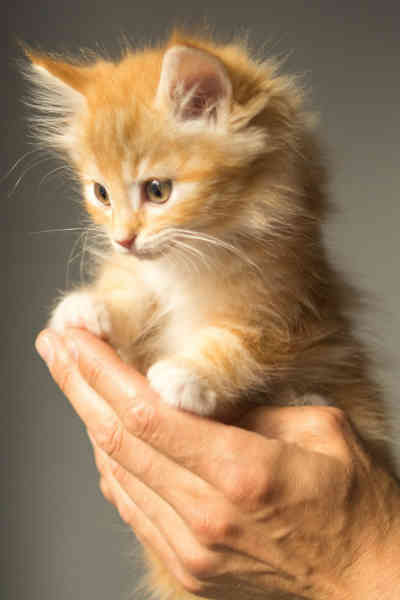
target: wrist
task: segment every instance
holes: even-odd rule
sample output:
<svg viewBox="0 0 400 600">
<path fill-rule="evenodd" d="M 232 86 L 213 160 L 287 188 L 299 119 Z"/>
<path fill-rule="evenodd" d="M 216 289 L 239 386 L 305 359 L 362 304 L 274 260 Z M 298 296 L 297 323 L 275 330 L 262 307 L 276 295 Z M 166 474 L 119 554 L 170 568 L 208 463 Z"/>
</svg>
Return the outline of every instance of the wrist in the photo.
<svg viewBox="0 0 400 600">
<path fill-rule="evenodd" d="M 332 600 L 392 600 L 400 596 L 400 490 L 397 483 L 391 477 L 384 473 L 377 498 L 379 498 L 373 518 L 368 519 L 366 515 L 359 514 L 359 520 L 361 528 L 357 542 L 358 550 L 353 553 L 354 560 L 343 568 L 329 588 L 329 593 L 320 597 Z"/>
<path fill-rule="evenodd" d="M 398 521 L 392 525 L 391 530 L 386 532 L 385 539 L 381 539 L 370 546 L 355 564 L 353 565 L 347 581 L 345 599 L 354 600 L 392 600 L 396 597 L 400 597 L 400 522 Z"/>
</svg>

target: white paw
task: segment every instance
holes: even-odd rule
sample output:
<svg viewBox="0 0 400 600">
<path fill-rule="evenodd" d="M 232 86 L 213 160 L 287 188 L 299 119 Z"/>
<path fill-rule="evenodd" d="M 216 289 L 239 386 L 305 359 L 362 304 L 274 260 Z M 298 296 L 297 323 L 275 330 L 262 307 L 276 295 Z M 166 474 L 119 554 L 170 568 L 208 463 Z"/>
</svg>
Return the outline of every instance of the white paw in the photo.
<svg viewBox="0 0 400 600">
<path fill-rule="evenodd" d="M 88 292 L 74 292 L 64 298 L 56 308 L 53 313 L 48 326 L 60 333 L 64 332 L 65 328 L 70 327 L 77 327 L 85 329 L 97 336 L 104 339 L 108 337 L 111 332 L 111 321 L 108 309 L 102 300 L 93 295 Z"/>
<path fill-rule="evenodd" d="M 164 360 L 156 363 L 148 370 L 147 377 L 152 387 L 159 393 L 161 397 L 167 404 L 204 416 L 211 415 L 215 412 L 217 401 L 216 392 L 208 387 L 207 383 L 197 375 L 184 367 L 175 365 L 173 361 Z"/>
</svg>

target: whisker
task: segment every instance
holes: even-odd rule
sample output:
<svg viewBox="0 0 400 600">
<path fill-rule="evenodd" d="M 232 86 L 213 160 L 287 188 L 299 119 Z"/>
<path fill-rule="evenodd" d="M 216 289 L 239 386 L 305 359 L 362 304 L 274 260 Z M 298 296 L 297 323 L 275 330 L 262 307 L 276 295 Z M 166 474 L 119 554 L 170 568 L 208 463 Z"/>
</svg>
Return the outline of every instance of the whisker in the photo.
<svg viewBox="0 0 400 600">
<path fill-rule="evenodd" d="M 257 271 L 258 271 L 261 276 L 263 275 L 262 271 L 259 266 L 255 263 L 241 250 L 235 246 L 225 241 L 209 235 L 208 234 L 200 233 L 185 229 L 177 230 L 177 235 L 211 244 L 215 246 L 226 250 L 231 253 L 235 255 Z"/>
<path fill-rule="evenodd" d="M 41 149 L 34 149 L 30 151 L 29 151 L 24 154 L 18 159 L 15 162 L 10 168 L 0 179 L 0 183 L 2 183 L 10 176 L 23 160 L 29 156 L 38 152 L 45 152 Z"/>
<path fill-rule="evenodd" d="M 194 255 L 200 257 L 200 258 L 205 264 L 208 268 L 209 265 L 205 260 L 204 254 L 199 250 L 190 245 L 186 244 L 180 240 L 175 240 L 180 246 L 186 249 Z"/>
<path fill-rule="evenodd" d="M 52 159 L 51 157 L 47 157 L 39 160 L 35 162 L 26 169 L 20 176 L 15 183 L 11 190 L 8 194 L 9 199 L 13 196 L 22 180 L 33 168 L 37 167 L 47 161 Z"/>
<path fill-rule="evenodd" d="M 58 172 L 62 170 L 69 170 L 69 168 L 67 165 L 63 165 L 54 169 L 44 176 L 41 180 L 38 187 L 39 191 L 44 182 L 48 179 L 53 175 Z"/>
<path fill-rule="evenodd" d="M 89 230 L 87 230 L 84 236 L 83 246 L 80 264 L 80 277 L 81 281 L 84 281 L 85 275 L 85 262 L 87 254 L 87 250 L 88 238 Z"/>
<path fill-rule="evenodd" d="M 179 258 L 187 265 L 189 265 L 189 270 L 194 270 L 198 273 L 200 273 L 199 267 L 196 261 L 192 260 L 191 258 L 185 250 L 187 250 L 188 246 L 179 241 L 180 242 L 177 242 L 175 247 L 176 249 L 179 253 Z M 184 245 L 185 251 L 183 248 Z"/>
<path fill-rule="evenodd" d="M 27 232 L 31 235 L 41 234 L 43 233 L 66 232 L 79 231 L 83 231 L 87 229 L 83 227 L 74 227 L 72 228 L 47 229 L 45 230 L 35 231 Z"/>
<path fill-rule="evenodd" d="M 74 255 L 75 252 L 77 248 L 79 248 L 82 238 L 85 234 L 85 230 L 83 229 L 80 235 L 75 241 L 70 252 L 67 262 L 66 271 L 66 288 L 68 289 L 70 285 L 70 272 L 71 266 L 74 261 L 79 255 L 79 250 L 78 253 Z"/>
</svg>

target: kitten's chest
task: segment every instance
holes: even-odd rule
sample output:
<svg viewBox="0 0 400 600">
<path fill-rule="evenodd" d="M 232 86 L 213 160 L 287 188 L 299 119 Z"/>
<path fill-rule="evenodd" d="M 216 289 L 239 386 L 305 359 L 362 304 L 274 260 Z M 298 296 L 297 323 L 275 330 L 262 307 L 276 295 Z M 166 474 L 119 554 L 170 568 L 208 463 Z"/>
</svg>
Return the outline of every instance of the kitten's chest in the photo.
<svg viewBox="0 0 400 600">
<path fill-rule="evenodd" d="M 157 304 L 155 331 L 156 335 L 152 342 L 153 354 L 158 360 L 183 351 L 200 331 L 209 325 L 213 324 L 220 312 L 225 313 L 232 301 L 225 285 L 221 284 L 221 277 L 204 272 L 200 275 L 195 273 L 181 277 L 179 273 L 170 272 L 153 267 L 146 270 L 145 278 L 151 288 Z"/>
<path fill-rule="evenodd" d="M 186 288 L 177 286 L 174 290 L 170 290 L 167 295 L 163 294 L 159 296 L 160 315 L 162 315 L 158 336 L 159 351 L 161 356 L 168 356 L 182 351 L 202 328 L 206 327 L 211 318 L 211 313 L 212 303 L 206 295 Z"/>
</svg>

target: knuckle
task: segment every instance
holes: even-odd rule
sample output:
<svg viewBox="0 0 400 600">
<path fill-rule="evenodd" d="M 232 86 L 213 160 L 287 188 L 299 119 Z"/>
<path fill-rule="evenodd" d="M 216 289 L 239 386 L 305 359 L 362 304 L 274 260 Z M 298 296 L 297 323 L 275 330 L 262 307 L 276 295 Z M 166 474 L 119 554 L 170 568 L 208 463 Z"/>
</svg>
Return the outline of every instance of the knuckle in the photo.
<svg viewBox="0 0 400 600">
<path fill-rule="evenodd" d="M 93 389 L 97 389 L 100 377 L 101 377 L 102 371 L 102 367 L 100 363 L 97 362 L 92 365 L 91 365 L 87 378 L 88 383 Z"/>
<path fill-rule="evenodd" d="M 225 503 L 219 507 L 213 507 L 207 511 L 204 507 L 198 516 L 193 520 L 192 529 L 196 537 L 205 547 L 212 548 L 216 546 L 227 544 L 236 531 L 236 528 L 232 511 Z"/>
<path fill-rule="evenodd" d="M 117 509 L 119 514 L 122 521 L 128 525 L 133 526 L 133 512 L 131 506 L 126 502 L 119 499 L 117 503 Z"/>
<path fill-rule="evenodd" d="M 267 468 L 263 460 L 254 464 L 242 465 L 233 465 L 226 474 L 226 478 L 224 484 L 224 492 L 229 501 L 234 505 L 251 510 L 252 508 L 256 509 L 265 502 L 270 493 L 271 483 Z"/>
<path fill-rule="evenodd" d="M 74 370 L 73 366 L 67 365 L 63 365 L 63 366 L 60 372 L 54 374 L 58 385 L 63 393 L 68 397 L 71 391 L 72 385 L 72 381 L 74 374 Z"/>
<path fill-rule="evenodd" d="M 126 484 L 129 476 L 128 471 L 119 463 L 113 460 L 110 464 L 110 468 L 111 472 L 114 477 L 123 488 L 125 484 Z"/>
<path fill-rule="evenodd" d="M 206 589 L 205 583 L 186 573 L 184 573 L 179 577 L 179 581 L 184 590 L 189 593 L 197 597 L 205 597 Z"/>
<path fill-rule="evenodd" d="M 125 412 L 123 416 L 122 421 L 128 431 L 141 439 L 148 441 L 152 440 L 156 437 L 158 429 L 158 421 L 154 407 L 149 404 L 132 404 Z"/>
<path fill-rule="evenodd" d="M 204 588 L 204 584 L 200 581 L 189 575 L 184 575 L 179 578 L 179 582 L 185 591 L 195 596 L 199 596 L 201 599 L 201 594 Z"/>
<path fill-rule="evenodd" d="M 99 447 L 107 454 L 111 457 L 117 457 L 120 453 L 123 442 L 123 429 L 122 425 L 116 417 L 112 416 L 105 420 L 93 430 L 93 435 Z"/>
<path fill-rule="evenodd" d="M 216 569 L 216 562 L 213 556 L 206 550 L 201 547 L 199 547 L 190 551 L 185 551 L 185 555 L 183 558 L 183 565 L 185 570 L 190 576 L 200 580 L 206 580 L 215 575 Z"/>
<path fill-rule="evenodd" d="M 336 433 L 343 430 L 346 422 L 346 418 L 344 412 L 339 408 L 330 406 L 328 407 L 313 407 L 307 417 L 307 426 L 311 432 L 317 435 L 325 434 L 324 435 Z"/>
<path fill-rule="evenodd" d="M 157 469 L 154 469 L 154 463 L 150 457 L 145 457 L 147 458 L 142 457 L 140 466 L 136 466 L 135 473 L 136 477 L 144 482 L 160 482 L 160 476 L 157 472 Z"/>
<path fill-rule="evenodd" d="M 342 430 L 347 422 L 347 419 L 344 411 L 336 407 L 325 407 L 326 413 L 328 420 L 329 425 L 336 430 Z"/>
</svg>

